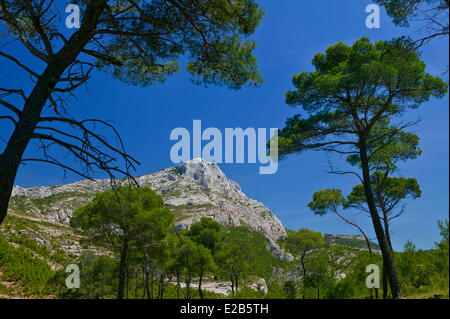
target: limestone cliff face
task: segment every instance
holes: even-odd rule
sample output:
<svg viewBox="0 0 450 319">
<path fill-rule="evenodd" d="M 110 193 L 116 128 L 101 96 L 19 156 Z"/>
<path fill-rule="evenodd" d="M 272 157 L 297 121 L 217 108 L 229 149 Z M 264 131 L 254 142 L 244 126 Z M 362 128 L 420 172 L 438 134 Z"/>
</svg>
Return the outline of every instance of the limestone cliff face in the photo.
<svg viewBox="0 0 450 319">
<path fill-rule="evenodd" d="M 216 164 L 207 162 L 201 159 L 194 159 L 188 162 L 147 175 L 141 176 L 136 179 L 139 184 L 149 186 L 164 198 L 166 205 L 170 206 L 175 214 L 177 229 L 185 229 L 204 216 L 209 217 L 224 225 L 236 226 L 245 225 L 264 234 L 268 239 L 268 246 L 277 254 L 282 252 L 277 250 L 276 240 L 287 235 L 285 229 L 278 218 L 266 207 L 261 203 L 247 197 L 236 182 L 229 180 Z M 20 210 L 39 218 L 52 222 L 67 224 L 74 210 L 84 205 L 94 197 L 95 193 L 109 189 L 110 185 L 109 180 L 99 180 L 93 181 L 85 180 L 79 182 L 59 186 L 26 188 L 14 187 L 10 207 L 14 210 Z"/>
</svg>

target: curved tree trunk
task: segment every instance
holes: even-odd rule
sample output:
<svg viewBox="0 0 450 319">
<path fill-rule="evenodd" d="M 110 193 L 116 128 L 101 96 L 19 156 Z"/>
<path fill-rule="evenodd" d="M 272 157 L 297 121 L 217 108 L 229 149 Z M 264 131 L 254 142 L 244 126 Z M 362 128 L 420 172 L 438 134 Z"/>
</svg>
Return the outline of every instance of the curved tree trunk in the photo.
<svg viewBox="0 0 450 319">
<path fill-rule="evenodd" d="M 361 163 L 363 176 L 363 182 L 365 194 L 371 217 L 374 228 L 382 254 L 383 260 L 383 265 L 385 265 L 387 275 L 393 298 L 398 299 L 402 297 L 401 288 L 397 273 L 395 267 L 389 243 L 384 232 L 382 224 L 377 209 L 373 193 L 370 177 L 369 167 L 368 163 L 366 141 L 361 137 L 359 142 Z"/>
<path fill-rule="evenodd" d="M 307 277 L 306 276 L 306 269 L 304 261 L 306 255 L 306 251 L 303 251 L 301 254 L 301 262 L 303 273 L 303 278 Z"/>
<path fill-rule="evenodd" d="M 368 249 L 370 254 L 372 254 L 372 251 L 369 239 L 368 238 L 368 237 L 362 229 L 358 224 L 346 218 L 336 209 L 334 209 L 334 212 L 342 219 L 347 223 L 357 228 L 361 233 L 365 239 Z"/>
<path fill-rule="evenodd" d="M 385 235 L 389 245 L 391 252 L 393 252 L 392 245 L 390 237 L 389 222 L 388 217 L 386 212 L 382 208 Z M 383 266 L 383 272 L 382 276 L 383 288 L 383 299 L 386 299 L 388 295 L 388 289 L 389 287 L 387 275 L 387 271 L 384 265 Z"/>
</svg>

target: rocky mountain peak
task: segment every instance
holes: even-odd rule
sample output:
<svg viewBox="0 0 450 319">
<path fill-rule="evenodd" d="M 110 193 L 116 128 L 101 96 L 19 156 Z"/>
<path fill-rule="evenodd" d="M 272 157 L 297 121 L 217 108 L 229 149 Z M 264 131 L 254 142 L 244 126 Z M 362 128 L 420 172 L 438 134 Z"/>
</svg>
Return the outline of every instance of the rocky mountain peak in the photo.
<svg viewBox="0 0 450 319">
<path fill-rule="evenodd" d="M 184 163 L 180 164 L 174 167 L 177 172 L 182 175 L 184 179 L 189 180 L 200 185 L 205 188 L 213 189 L 216 191 L 232 191 L 241 192 L 240 186 L 235 182 L 227 179 L 225 175 L 219 167 L 215 162 L 206 162 L 201 158 L 196 158 Z"/>
<path fill-rule="evenodd" d="M 268 240 L 269 249 L 282 258 L 288 258 L 278 248 L 275 242 L 278 239 L 286 236 L 286 231 L 278 218 L 266 207 L 261 203 L 247 197 L 236 182 L 229 180 L 216 163 L 206 162 L 200 158 L 196 158 L 187 162 L 146 175 L 137 177 L 136 181 L 141 185 L 148 186 L 162 196 L 166 204 L 171 208 L 175 215 L 176 224 L 178 229 L 188 229 L 192 223 L 199 221 L 203 217 L 209 217 L 224 225 L 231 226 L 247 226 L 265 235 Z M 67 224 L 74 211 L 91 200 L 97 192 L 105 191 L 110 188 L 109 180 L 84 180 L 74 183 L 49 187 L 22 188 L 17 186 L 13 189 L 13 196 L 11 200 L 10 208 L 48 221 Z"/>
</svg>

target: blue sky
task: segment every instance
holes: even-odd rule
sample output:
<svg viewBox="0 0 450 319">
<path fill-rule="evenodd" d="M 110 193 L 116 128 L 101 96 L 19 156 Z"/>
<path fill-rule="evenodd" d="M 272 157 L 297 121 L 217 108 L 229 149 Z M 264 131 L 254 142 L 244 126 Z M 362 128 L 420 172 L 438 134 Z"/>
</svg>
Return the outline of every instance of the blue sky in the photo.
<svg viewBox="0 0 450 319">
<path fill-rule="evenodd" d="M 70 101 L 68 111 L 78 118 L 95 117 L 113 121 L 124 139 L 128 151 L 141 162 L 136 175 L 146 174 L 173 165 L 169 156 L 173 141 L 168 140 L 171 130 L 177 127 L 184 127 L 191 130 L 193 119 L 201 119 L 203 127 L 216 127 L 220 129 L 240 127 L 266 128 L 283 126 L 285 120 L 297 112 L 284 103 L 284 93 L 292 88 L 291 79 L 295 73 L 312 70 L 311 60 L 315 53 L 320 52 L 340 40 L 350 44 L 362 36 L 368 36 L 372 40 L 386 40 L 406 34 L 414 38 L 419 38 L 421 34 L 416 25 L 407 29 L 394 26 L 382 8 L 381 29 L 368 29 L 365 25 L 365 8 L 371 1 L 352 0 L 340 1 L 331 0 L 309 1 L 287 0 L 279 1 L 258 1 L 267 12 L 253 38 L 259 43 L 255 53 L 264 81 L 262 87 L 234 91 L 216 87 L 203 88 L 191 84 L 187 72 L 181 72 L 168 79 L 165 83 L 146 88 L 128 86 L 111 78 L 106 74 L 98 73 L 89 81 L 88 90 L 81 88 L 77 91 L 77 98 Z M 333 216 L 317 217 L 306 207 L 315 191 L 326 188 L 341 188 L 346 195 L 357 182 L 353 177 L 326 174 L 326 157 L 323 153 L 309 152 L 281 161 L 276 175 L 258 175 L 258 164 L 220 164 L 221 168 L 229 178 L 237 181 L 248 196 L 262 202 L 276 214 L 287 228 L 294 229 L 305 227 L 326 233 L 357 234 L 354 229 Z M 400 250 L 409 238 L 420 248 L 431 248 L 439 238 L 437 220 L 448 218 L 449 206 L 449 105 L 448 96 L 440 100 L 430 100 L 417 110 L 409 111 L 406 116 L 413 119 L 420 117 L 422 121 L 415 130 L 421 139 L 422 156 L 401 166 L 401 176 L 416 177 L 421 185 L 424 196 L 408 204 L 406 213 L 393 223 L 393 249 Z M 25 187 L 61 184 L 75 181 L 81 178 L 68 174 L 64 180 L 60 168 L 36 164 L 21 167 L 15 184 Z M 430 73 L 440 75 L 448 62 L 448 38 L 432 41 L 424 47 L 422 56 Z M 22 87 L 27 80 L 18 74 L 15 67 L 1 60 L 0 84 L 8 83 L 8 87 Z M 355 218 L 374 239 L 374 232 L 368 217 L 360 215 Z M 4 121 L 0 123 L 0 137 L 7 138 L 11 128 Z M 12 47 L 13 51 L 20 55 L 22 48 Z M 30 147 L 26 152 L 32 154 L 36 150 Z M 0 150 L 5 146 L 0 139 Z"/>
</svg>

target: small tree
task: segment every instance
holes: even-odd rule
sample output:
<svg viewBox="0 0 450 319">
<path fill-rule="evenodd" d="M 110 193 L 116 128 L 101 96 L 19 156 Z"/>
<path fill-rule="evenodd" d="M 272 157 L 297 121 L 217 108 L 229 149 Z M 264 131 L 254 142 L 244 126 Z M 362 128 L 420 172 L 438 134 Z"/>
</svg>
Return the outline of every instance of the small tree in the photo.
<svg viewBox="0 0 450 319">
<path fill-rule="evenodd" d="M 377 171 L 371 175 L 371 182 L 374 193 L 376 203 L 384 228 L 384 232 L 389 245 L 390 250 L 393 251 L 391 239 L 391 224 L 393 219 L 397 218 L 403 214 L 405 209 L 404 201 L 408 199 L 415 199 L 421 196 L 420 186 L 415 178 L 392 177 L 388 177 L 389 174 Z M 355 207 L 363 211 L 368 212 L 367 203 L 365 196 L 363 185 L 355 185 L 352 191 L 348 196 L 348 207 Z M 387 272 L 383 263 L 383 298 L 386 298 L 388 293 L 388 283 Z"/>
<path fill-rule="evenodd" d="M 307 259 L 308 269 L 308 274 L 304 278 L 304 284 L 305 288 L 315 288 L 317 292 L 317 299 L 320 299 L 320 292 L 321 288 L 324 288 L 329 286 L 333 283 L 334 279 L 330 273 L 330 269 L 329 260 L 328 256 L 324 252 L 320 252 Z"/>
<path fill-rule="evenodd" d="M 209 272 L 213 272 L 216 268 L 212 255 L 210 250 L 201 245 L 197 244 L 195 256 L 195 262 L 197 266 L 197 272 L 199 280 L 198 288 L 199 294 L 201 299 L 203 299 L 202 284 L 205 273 Z"/>
<path fill-rule="evenodd" d="M 81 294 L 84 295 L 89 299 L 96 298 L 100 298 L 102 299 L 111 294 L 114 281 L 114 271 L 117 266 L 113 258 L 103 255 L 96 256 L 91 253 L 88 253 L 83 255 L 80 261 L 81 267 L 81 277 L 83 280 L 81 287 Z"/>
<path fill-rule="evenodd" d="M 180 234 L 173 252 L 172 259 L 170 262 L 170 268 L 176 277 L 178 287 L 183 293 L 186 299 L 191 299 L 191 285 L 195 275 L 199 277 L 199 283 L 198 287 L 200 298 L 203 299 L 203 293 L 201 289 L 203 278 L 206 273 L 215 269 L 215 265 L 210 250 L 201 245 L 196 243 L 186 236 Z M 184 291 L 181 286 L 181 280 L 184 280 L 187 289 Z"/>
<path fill-rule="evenodd" d="M 403 283 L 406 287 L 417 289 L 421 287 L 430 285 L 433 274 L 435 271 L 433 263 L 423 250 L 417 249 L 415 245 L 408 239 L 404 247 L 404 251 L 399 255 L 399 267 L 401 275 L 402 275 Z"/>
<path fill-rule="evenodd" d="M 301 228 L 299 231 L 290 233 L 286 242 L 286 246 L 289 251 L 295 255 L 299 256 L 302 268 L 303 274 L 303 278 L 305 279 L 307 275 L 307 270 L 305 264 L 305 260 L 306 254 L 310 251 L 323 245 L 324 241 L 321 233 L 304 228 Z"/>
<path fill-rule="evenodd" d="M 418 147 L 419 141 L 419 137 L 413 133 L 405 132 L 389 126 L 390 120 L 386 120 L 379 123 L 377 129 L 373 131 L 369 138 L 370 151 L 369 168 L 372 172 L 371 181 L 376 203 L 384 228 L 385 235 L 391 251 L 393 250 L 391 242 L 390 227 L 391 221 L 403 214 L 405 206 L 404 201 L 408 198 L 414 199 L 421 196 L 420 188 L 416 180 L 412 178 L 407 179 L 401 178 L 391 177 L 398 169 L 399 162 L 417 158 L 423 151 Z M 362 184 L 354 187 L 352 193 L 348 195 L 347 207 L 353 207 L 366 212 L 370 215 L 365 197 L 364 188 Z M 387 271 L 383 263 L 383 298 L 387 298 L 388 290 L 388 284 Z M 347 162 L 354 166 L 361 166 L 361 161 L 359 156 L 356 154 L 347 156 Z M 394 134 L 386 141 L 384 136 Z"/>
<path fill-rule="evenodd" d="M 186 286 L 186 291 L 185 298 L 190 300 L 191 296 L 191 292 L 190 288 L 195 272 L 196 263 L 195 258 L 195 254 L 196 250 L 195 243 L 190 240 L 186 238 L 184 238 L 179 242 L 179 246 L 175 252 L 176 256 L 177 264 L 181 266 L 183 270 L 184 277 L 184 281 Z"/>
<path fill-rule="evenodd" d="M 391 288 L 394 298 L 401 298 L 401 289 L 393 260 L 377 209 L 370 178 L 370 159 L 377 151 L 392 144 L 397 138 L 397 133 L 414 124 L 410 122 L 390 125 L 386 131 L 386 123 L 393 118 L 400 118 L 407 108 L 416 108 L 432 96 L 443 97 L 447 90 L 447 85 L 439 78 L 433 77 L 425 72 L 425 64 L 421 61 L 417 52 L 410 49 L 410 40 L 396 39 L 389 41 L 378 41 L 373 45 L 368 38 L 363 37 L 350 46 L 340 42 L 328 48 L 325 54 L 318 54 L 313 58 L 314 71 L 295 75 L 293 79 L 295 90 L 286 93 L 286 102 L 291 105 L 301 105 L 310 116 L 304 120 L 299 113 L 286 121 L 286 127 L 281 130 L 278 139 L 279 153 L 282 158 L 289 154 L 298 153 L 310 149 L 314 149 L 346 155 L 358 155 L 360 161 L 361 177 L 357 174 L 362 182 L 373 225 L 387 270 Z M 374 148 L 373 141 L 377 131 L 385 133 L 379 135 L 378 140 L 383 139 L 383 144 Z"/>
<path fill-rule="evenodd" d="M 288 299 L 296 299 L 297 295 L 297 289 L 295 281 L 289 280 L 283 283 L 283 291 L 285 292 L 287 300 Z"/>
<path fill-rule="evenodd" d="M 231 285 L 232 293 L 237 293 L 238 291 L 240 281 L 245 278 L 248 273 L 250 267 L 249 263 L 253 256 L 251 252 L 251 248 L 247 242 L 238 240 L 237 238 L 226 238 L 221 244 L 219 250 L 215 256 L 216 262 L 222 275 L 230 279 Z"/>
<path fill-rule="evenodd" d="M 164 206 L 163 199 L 148 187 L 138 188 L 131 186 L 121 186 L 116 189 L 97 194 L 92 202 L 74 212 L 70 222 L 72 227 L 81 228 L 88 241 L 95 244 L 104 245 L 119 255 L 120 259 L 117 297 L 123 300 L 128 256 L 131 249 L 138 243 L 144 241 L 148 243 L 157 242 L 166 237 L 173 224 L 173 215 L 168 208 Z"/>
<path fill-rule="evenodd" d="M 169 259 L 167 263 L 167 269 L 175 278 L 177 286 L 177 294 L 178 300 L 180 297 L 180 291 L 182 292 L 185 298 L 187 298 L 186 292 L 182 289 L 181 284 L 183 277 L 185 273 L 185 266 L 183 261 L 181 257 L 181 236 L 173 235 L 168 236 L 169 242 L 168 246 L 169 250 Z"/>
<path fill-rule="evenodd" d="M 371 175 L 371 182 L 380 216 L 383 222 L 385 234 L 391 250 L 392 250 L 390 227 L 392 220 L 400 216 L 404 213 L 405 206 L 404 201 L 408 199 L 415 199 L 421 196 L 420 186 L 415 178 L 389 177 L 378 171 Z M 368 213 L 367 202 L 365 195 L 363 185 L 359 184 L 354 187 L 352 191 L 348 196 L 348 206 L 357 208 Z"/>
<path fill-rule="evenodd" d="M 169 233 L 169 235 L 163 240 L 159 242 L 140 242 L 136 244 L 137 257 L 135 261 L 138 267 L 137 271 L 141 273 L 143 277 L 143 286 L 144 292 L 143 294 L 147 296 L 147 299 L 163 299 L 165 284 L 165 279 L 169 277 L 169 262 L 173 247 L 173 233 Z M 157 294 L 154 293 L 154 284 L 156 278 L 158 285 Z"/>
</svg>

